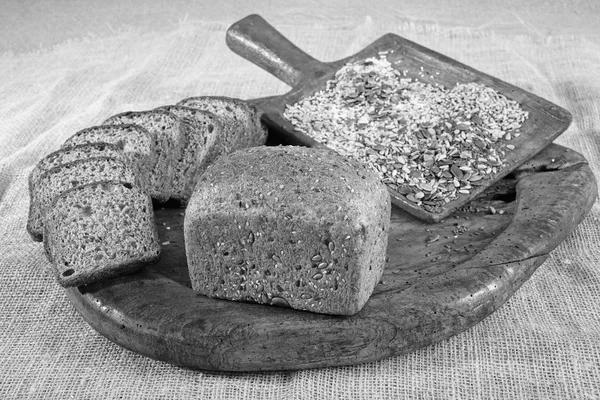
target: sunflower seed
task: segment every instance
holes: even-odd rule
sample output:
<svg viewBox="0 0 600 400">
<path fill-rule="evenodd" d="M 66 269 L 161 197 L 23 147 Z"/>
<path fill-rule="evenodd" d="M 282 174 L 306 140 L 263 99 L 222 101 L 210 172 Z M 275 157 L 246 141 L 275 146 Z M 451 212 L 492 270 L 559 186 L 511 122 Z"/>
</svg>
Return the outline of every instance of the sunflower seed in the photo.
<svg viewBox="0 0 600 400">
<path fill-rule="evenodd" d="M 287 307 L 289 308 L 290 306 L 287 300 L 281 297 L 273 297 L 271 300 L 271 304 L 276 306 L 283 307 Z"/>
<path fill-rule="evenodd" d="M 335 243 L 332 241 L 331 240 L 328 244 L 328 248 L 330 252 L 334 252 L 335 248 Z"/>
</svg>

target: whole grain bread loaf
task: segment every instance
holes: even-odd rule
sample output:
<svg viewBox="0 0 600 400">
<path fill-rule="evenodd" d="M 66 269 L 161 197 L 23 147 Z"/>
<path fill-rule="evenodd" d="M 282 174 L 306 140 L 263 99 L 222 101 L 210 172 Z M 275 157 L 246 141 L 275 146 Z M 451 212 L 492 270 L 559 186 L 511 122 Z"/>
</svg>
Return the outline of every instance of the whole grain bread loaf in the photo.
<svg viewBox="0 0 600 400">
<path fill-rule="evenodd" d="M 225 135 L 222 137 L 221 142 L 224 149 L 224 153 L 229 153 L 238 149 L 262 145 L 267 141 L 267 129 L 262 123 L 255 107 L 240 99 L 221 96 L 199 96 L 187 98 L 176 104 L 178 105 L 208 111 L 213 113 L 221 118 L 225 127 Z"/>
<path fill-rule="evenodd" d="M 27 223 L 27 230 L 32 239 L 36 241 L 42 241 L 42 222 L 41 205 L 45 202 L 52 199 L 44 199 L 43 196 L 56 196 L 58 193 L 53 192 L 47 187 L 49 175 L 59 172 L 59 167 L 64 165 L 83 160 L 94 159 L 101 157 L 109 158 L 116 161 L 125 162 L 122 150 L 115 145 L 107 143 L 93 143 L 67 147 L 58 150 L 49 154 L 38 162 L 32 171 L 29 176 L 29 191 L 30 195 L 29 212 Z M 75 171 L 70 169 L 72 176 L 65 178 L 73 182 L 78 182 Z M 62 186 L 60 190 L 64 190 Z"/>
<path fill-rule="evenodd" d="M 126 182 L 108 181 L 81 185 L 66 191 L 56 198 L 48 213 L 44 217 L 44 244 L 55 269 L 57 281 L 64 287 L 82 285 L 136 271 L 146 263 L 157 260 L 160 254 L 161 247 L 158 236 L 150 197 L 138 188 Z"/>
<path fill-rule="evenodd" d="M 264 144 L 267 134 L 254 108 L 241 100 L 222 97 L 198 97 L 188 101 L 196 107 L 168 106 L 153 110 L 124 112 L 110 117 L 100 125 L 80 130 L 67 139 L 60 150 L 42 159 L 31 173 L 30 180 L 31 202 L 27 228 L 33 238 L 40 241 L 45 231 L 50 236 L 44 240 L 47 255 L 57 268 L 59 282 L 63 285 L 75 285 L 87 283 L 133 269 L 133 265 L 155 259 L 156 253 L 155 227 L 147 214 L 152 214 L 151 198 L 161 203 L 173 197 L 185 204 L 203 171 L 221 155 L 239 148 Z M 139 236 L 126 233 L 131 221 L 127 222 L 127 227 L 115 224 L 115 209 L 129 202 L 136 202 L 144 206 L 130 217 L 140 223 L 133 229 L 139 229 Z M 134 247 L 138 244 L 143 251 L 123 253 L 118 246 L 127 244 Z M 105 232 L 101 226 L 117 227 L 111 235 L 98 236 L 100 232 Z M 94 206 L 95 216 L 87 215 L 89 207 L 80 205 L 87 201 Z M 125 242 L 116 245 L 119 238 Z"/>
<path fill-rule="evenodd" d="M 353 315 L 364 306 L 382 275 L 385 264 L 391 205 L 388 191 L 375 174 L 359 163 L 344 159 L 328 150 L 292 146 L 278 147 L 261 146 L 238 151 L 218 159 L 201 177 L 186 210 L 184 228 L 186 252 L 192 288 L 197 292 L 210 297 L 287 306 L 297 309 L 330 314 Z"/>
<path fill-rule="evenodd" d="M 148 131 L 138 125 L 128 124 L 123 125 L 105 125 L 95 126 L 83 129 L 75 133 L 64 142 L 61 148 L 65 148 L 78 145 L 99 142 L 104 142 L 113 144 L 119 148 L 123 153 L 123 157 L 135 174 L 142 189 L 148 193 L 152 193 L 152 188 L 150 183 L 152 168 L 157 164 L 157 156 L 156 145 Z"/>
</svg>

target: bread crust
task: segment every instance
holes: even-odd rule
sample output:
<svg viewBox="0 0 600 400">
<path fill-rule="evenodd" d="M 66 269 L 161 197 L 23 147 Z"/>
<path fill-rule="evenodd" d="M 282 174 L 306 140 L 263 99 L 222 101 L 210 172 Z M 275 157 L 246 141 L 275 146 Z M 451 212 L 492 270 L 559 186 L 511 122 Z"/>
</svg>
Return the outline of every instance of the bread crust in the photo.
<svg viewBox="0 0 600 400">
<path fill-rule="evenodd" d="M 212 164 L 201 178 L 189 202 L 184 225 L 185 242 L 191 281 L 194 290 L 205 296 L 286 306 L 298 309 L 321 313 L 352 315 L 363 307 L 382 275 L 385 263 L 391 208 L 389 193 L 376 175 L 358 163 L 344 159 L 329 150 L 291 146 L 275 147 L 262 146 L 234 152 Z"/>
</svg>

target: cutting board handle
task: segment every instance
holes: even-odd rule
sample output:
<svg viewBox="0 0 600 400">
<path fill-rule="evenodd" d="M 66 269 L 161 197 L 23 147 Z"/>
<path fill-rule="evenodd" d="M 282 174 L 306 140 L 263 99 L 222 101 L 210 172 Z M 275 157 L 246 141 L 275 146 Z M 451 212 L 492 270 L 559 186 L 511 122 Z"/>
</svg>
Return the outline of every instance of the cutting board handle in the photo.
<svg viewBox="0 0 600 400">
<path fill-rule="evenodd" d="M 294 87 L 304 80 L 317 78 L 325 74 L 329 69 L 327 65 L 315 59 L 296 46 L 259 15 L 254 14 L 248 16 L 233 24 L 228 30 L 226 36 L 226 44 L 237 54 L 257 65 L 292 87 Z"/>
</svg>

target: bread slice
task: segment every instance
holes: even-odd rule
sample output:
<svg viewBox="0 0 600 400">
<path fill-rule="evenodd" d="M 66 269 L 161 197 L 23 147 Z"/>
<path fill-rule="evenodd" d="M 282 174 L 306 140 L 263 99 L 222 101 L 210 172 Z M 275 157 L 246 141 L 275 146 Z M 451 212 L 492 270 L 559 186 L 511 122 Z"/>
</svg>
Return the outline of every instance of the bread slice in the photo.
<svg viewBox="0 0 600 400">
<path fill-rule="evenodd" d="M 262 145 L 266 143 L 267 137 L 267 129 L 262 123 L 255 107 L 240 99 L 220 96 L 201 96 L 195 97 L 187 98 L 177 103 L 177 105 L 209 111 L 221 118 L 226 130 L 226 134 L 223 138 L 223 144 L 226 153 L 243 148 Z"/>
<path fill-rule="evenodd" d="M 185 147 L 183 150 L 182 156 L 176 168 L 174 180 L 175 186 L 173 197 L 185 203 L 191 195 L 199 176 L 206 168 L 209 164 L 213 162 L 222 151 L 220 147 L 218 139 L 223 136 L 223 126 L 219 118 L 210 112 L 181 106 L 168 105 L 159 108 L 170 112 L 183 119 L 189 125 L 191 129 L 186 129 Z"/>
<path fill-rule="evenodd" d="M 52 168 L 41 175 L 31 194 L 32 211 L 29 216 L 27 228 L 31 235 L 35 237 L 43 237 L 43 217 L 50 209 L 52 203 L 62 193 L 72 188 L 90 183 L 108 180 L 119 180 L 137 186 L 137 180 L 132 170 L 121 160 L 115 158 L 101 157 L 95 157 L 71 162 Z"/>
<path fill-rule="evenodd" d="M 65 147 L 49 154 L 40 160 L 31 172 L 28 181 L 30 197 L 29 212 L 27 227 L 28 232 L 34 241 L 42 241 L 41 216 L 39 206 L 40 201 L 37 194 L 40 177 L 46 172 L 61 165 L 80 160 L 99 157 L 105 157 L 125 161 L 123 152 L 117 145 L 106 143 L 92 143 Z"/>
<path fill-rule="evenodd" d="M 82 285 L 136 271 L 146 263 L 158 260 L 161 249 L 150 197 L 138 188 L 126 182 L 108 181 L 83 185 L 66 191 L 56 198 L 49 212 L 44 217 L 44 243 L 55 268 L 57 281 L 64 287 Z"/>
<path fill-rule="evenodd" d="M 174 191 L 174 184 L 173 180 L 175 173 L 175 167 L 181 158 L 183 149 L 185 146 L 185 129 L 189 128 L 179 117 L 165 110 L 152 110 L 148 111 L 133 111 L 121 113 L 111 117 L 104 121 L 102 125 L 134 124 L 140 126 L 148 131 L 154 140 L 157 153 L 157 163 L 152 167 L 150 177 L 150 185 L 152 189 L 150 192 L 151 197 L 160 202 L 164 202 L 170 198 Z"/>
<path fill-rule="evenodd" d="M 122 150 L 125 159 L 137 177 L 141 188 L 149 194 L 153 194 L 152 186 L 150 184 L 150 174 L 157 161 L 157 155 L 156 146 L 151 136 L 148 131 L 138 125 L 128 124 L 124 125 L 107 125 L 95 126 L 80 130 L 70 137 L 63 143 L 62 148 L 89 143 L 100 142 L 112 143 Z"/>
<path fill-rule="evenodd" d="M 191 284 L 196 292 L 211 297 L 287 306 L 297 309 L 321 313 L 351 315 L 359 311 L 364 305 L 382 276 L 385 263 L 390 220 L 391 205 L 388 191 L 375 174 L 359 163 L 345 159 L 330 150 L 290 146 L 280 147 L 261 146 L 238 151 L 218 159 L 201 177 L 186 209 L 184 228 L 185 245 Z"/>
</svg>

